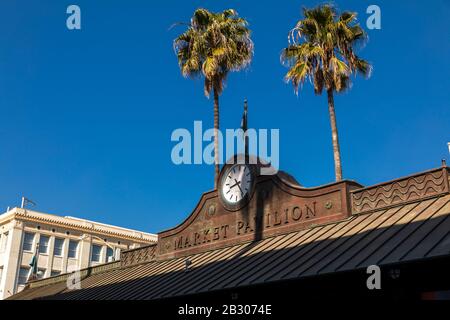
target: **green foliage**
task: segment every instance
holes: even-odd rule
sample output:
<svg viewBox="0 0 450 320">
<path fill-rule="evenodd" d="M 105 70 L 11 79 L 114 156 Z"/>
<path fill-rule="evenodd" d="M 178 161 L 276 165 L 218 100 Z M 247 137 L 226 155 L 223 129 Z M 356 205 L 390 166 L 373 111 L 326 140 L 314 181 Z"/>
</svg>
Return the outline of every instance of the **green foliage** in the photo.
<svg viewBox="0 0 450 320">
<path fill-rule="evenodd" d="M 343 12 L 338 16 L 335 8 L 331 5 L 325 4 L 312 9 L 303 9 L 304 19 L 298 21 L 296 25 L 289 33 L 289 45 L 281 52 L 281 62 L 290 68 L 285 77 L 286 82 L 292 82 L 296 94 L 307 78 L 313 83 L 315 94 L 321 94 L 324 88 L 327 90 L 331 89 L 337 92 L 345 91 L 351 84 L 350 74 L 361 74 L 366 77 L 370 76 L 372 67 L 368 62 L 358 57 L 355 53 L 355 48 L 366 41 L 367 35 L 357 22 L 356 13 L 350 12 Z"/>
<path fill-rule="evenodd" d="M 222 91 L 229 71 L 238 71 L 247 66 L 251 61 L 253 54 L 253 43 L 250 37 L 250 30 L 247 28 L 248 24 L 246 20 L 238 17 L 237 11 L 229 9 L 219 13 L 213 13 L 205 9 L 196 9 L 187 30 L 174 40 L 174 47 L 182 74 L 186 77 L 195 77 L 203 75 L 205 79 L 204 88 L 205 95 L 209 96 L 214 87 L 219 95 Z"/>
</svg>

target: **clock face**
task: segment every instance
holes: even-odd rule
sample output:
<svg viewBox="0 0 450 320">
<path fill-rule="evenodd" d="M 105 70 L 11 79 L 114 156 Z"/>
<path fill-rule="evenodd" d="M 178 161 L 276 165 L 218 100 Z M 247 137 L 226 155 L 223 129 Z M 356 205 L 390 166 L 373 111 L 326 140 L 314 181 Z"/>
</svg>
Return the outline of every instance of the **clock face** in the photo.
<svg viewBox="0 0 450 320">
<path fill-rule="evenodd" d="M 222 179 L 222 198 L 227 202 L 231 204 L 236 204 L 240 202 L 243 198 L 251 192 L 252 183 L 253 177 L 252 173 L 250 169 L 247 165 L 242 164 L 238 164 L 229 168 L 225 175 L 224 179 Z"/>
</svg>

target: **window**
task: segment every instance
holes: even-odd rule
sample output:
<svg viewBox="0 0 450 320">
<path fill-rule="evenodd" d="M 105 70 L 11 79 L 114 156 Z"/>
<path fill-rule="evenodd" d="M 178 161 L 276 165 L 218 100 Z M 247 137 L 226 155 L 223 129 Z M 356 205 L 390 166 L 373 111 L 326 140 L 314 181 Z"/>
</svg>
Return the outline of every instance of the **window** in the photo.
<svg viewBox="0 0 450 320">
<path fill-rule="evenodd" d="M 101 258 L 101 251 L 102 247 L 98 245 L 92 245 L 91 256 L 91 261 L 94 262 L 100 262 Z"/>
<path fill-rule="evenodd" d="M 51 272 L 51 277 L 60 275 L 61 273 L 61 271 L 53 270 Z"/>
<path fill-rule="evenodd" d="M 106 258 L 106 262 L 110 262 L 114 261 L 114 251 L 113 249 L 108 247 L 107 250 Z"/>
<path fill-rule="evenodd" d="M 7 244 L 8 240 L 8 236 L 9 234 L 7 231 L 6 234 L 5 232 L 1 238 L 0 245 L 0 251 L 2 252 L 6 251 Z"/>
<path fill-rule="evenodd" d="M 45 254 L 49 254 L 48 253 L 49 237 L 47 236 L 42 235 L 40 236 L 39 247 L 39 253 Z"/>
<path fill-rule="evenodd" d="M 37 278 L 40 279 L 44 278 L 45 277 L 46 269 L 42 268 L 38 268 Z"/>
<path fill-rule="evenodd" d="M 35 234 L 33 233 L 25 233 L 24 237 L 23 248 L 24 251 L 33 251 L 33 246 Z"/>
<path fill-rule="evenodd" d="M 68 257 L 71 258 L 76 258 L 77 256 L 78 242 L 73 240 L 70 240 L 69 243 Z"/>
<path fill-rule="evenodd" d="M 21 267 L 19 271 L 18 280 L 18 284 L 20 285 L 22 285 L 26 284 L 28 277 L 29 272 L 29 268 L 25 267 Z"/>
<path fill-rule="evenodd" d="M 54 251 L 54 255 L 57 256 L 62 256 L 63 251 L 64 239 L 56 238 L 55 237 Z"/>
</svg>

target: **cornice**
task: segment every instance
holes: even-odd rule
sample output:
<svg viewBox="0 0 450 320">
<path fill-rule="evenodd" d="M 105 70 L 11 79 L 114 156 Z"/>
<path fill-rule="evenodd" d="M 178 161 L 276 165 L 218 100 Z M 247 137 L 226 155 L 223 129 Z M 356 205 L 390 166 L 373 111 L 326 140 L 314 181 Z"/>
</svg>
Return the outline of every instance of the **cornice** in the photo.
<svg viewBox="0 0 450 320">
<path fill-rule="evenodd" d="M 6 213 L 7 216 L 3 219 L 0 219 L 1 223 L 5 223 L 15 219 L 25 221 L 49 224 L 58 227 L 67 228 L 84 233 L 94 233 L 106 236 L 119 238 L 128 240 L 143 244 L 147 244 L 156 243 L 157 239 L 157 236 L 152 234 L 142 232 L 129 229 L 125 229 L 113 226 L 106 225 L 87 220 L 80 220 L 32 211 L 15 207 L 11 212 Z"/>
</svg>

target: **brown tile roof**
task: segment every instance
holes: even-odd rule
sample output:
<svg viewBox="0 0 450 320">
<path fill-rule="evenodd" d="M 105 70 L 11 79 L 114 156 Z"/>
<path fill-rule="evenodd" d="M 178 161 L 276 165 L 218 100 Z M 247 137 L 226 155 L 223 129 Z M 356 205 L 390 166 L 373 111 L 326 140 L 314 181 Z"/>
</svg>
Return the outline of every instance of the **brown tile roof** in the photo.
<svg viewBox="0 0 450 320">
<path fill-rule="evenodd" d="M 365 268 L 373 263 L 380 266 L 396 263 L 408 262 L 450 255 L 450 198 L 446 169 L 431 171 L 385 184 L 354 191 L 353 208 L 357 207 L 356 212 L 346 219 L 270 237 L 257 241 L 250 241 L 213 250 L 170 259 L 159 260 L 154 257 L 155 246 L 149 246 L 131 253 L 133 257 L 125 255 L 121 267 L 117 264 L 105 269 L 83 274 L 80 290 L 67 290 L 63 275 L 59 283 L 46 283 L 42 280 L 31 284 L 29 288 L 13 297 L 17 299 L 47 298 L 52 299 L 155 299 L 179 296 L 291 279 L 315 276 Z M 430 174 L 435 176 L 432 183 L 427 180 Z M 366 197 L 367 207 L 359 200 Z M 445 179 L 438 183 L 441 171 Z M 186 260 L 192 262 L 186 271 Z M 403 200 L 396 200 L 396 195 Z"/>
</svg>

